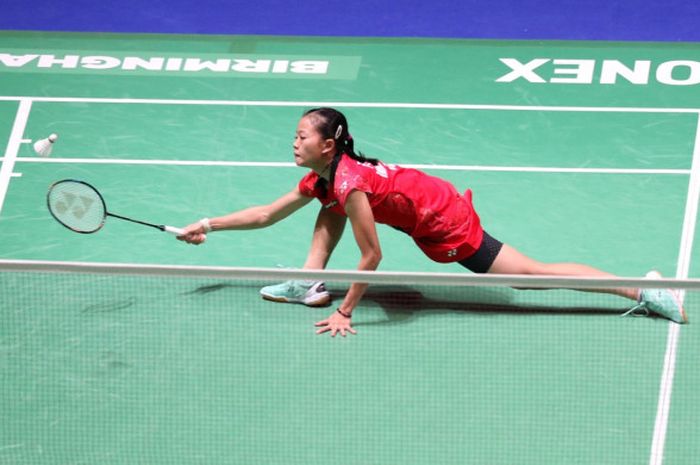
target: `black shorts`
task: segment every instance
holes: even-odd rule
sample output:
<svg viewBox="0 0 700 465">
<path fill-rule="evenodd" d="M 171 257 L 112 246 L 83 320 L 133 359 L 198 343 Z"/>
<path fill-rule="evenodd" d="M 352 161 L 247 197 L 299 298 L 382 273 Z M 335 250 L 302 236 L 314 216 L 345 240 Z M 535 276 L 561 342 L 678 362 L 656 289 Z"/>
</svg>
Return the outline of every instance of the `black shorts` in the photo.
<svg viewBox="0 0 700 465">
<path fill-rule="evenodd" d="M 503 245 L 503 243 L 494 238 L 484 231 L 483 240 L 478 250 L 472 255 L 465 259 L 458 262 L 461 265 L 475 273 L 487 273 L 500 251 Z"/>
</svg>

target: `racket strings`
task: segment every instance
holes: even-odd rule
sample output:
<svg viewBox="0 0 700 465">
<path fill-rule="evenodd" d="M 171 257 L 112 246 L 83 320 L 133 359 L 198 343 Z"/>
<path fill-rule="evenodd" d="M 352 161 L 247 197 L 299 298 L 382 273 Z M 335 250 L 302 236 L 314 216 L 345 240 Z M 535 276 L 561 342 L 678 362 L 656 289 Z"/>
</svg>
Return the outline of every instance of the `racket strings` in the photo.
<svg viewBox="0 0 700 465">
<path fill-rule="evenodd" d="M 85 183 L 73 181 L 64 181 L 56 184 L 51 188 L 48 197 L 49 210 L 57 220 L 65 226 L 77 232 L 93 232 L 101 228 L 104 223 L 106 211 L 103 200 L 97 191 Z"/>
</svg>

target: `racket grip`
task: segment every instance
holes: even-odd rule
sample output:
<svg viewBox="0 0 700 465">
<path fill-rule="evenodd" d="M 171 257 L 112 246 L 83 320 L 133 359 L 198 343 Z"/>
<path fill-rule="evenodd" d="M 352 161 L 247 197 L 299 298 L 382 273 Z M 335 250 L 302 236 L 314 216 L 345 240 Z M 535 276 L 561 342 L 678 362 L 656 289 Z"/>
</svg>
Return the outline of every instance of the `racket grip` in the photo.
<svg viewBox="0 0 700 465">
<path fill-rule="evenodd" d="M 176 236 L 180 236 L 184 235 L 184 231 L 183 229 L 170 226 L 164 226 L 163 232 L 164 231 L 171 234 Z"/>
<path fill-rule="evenodd" d="M 171 234 L 175 236 L 181 236 L 185 233 L 184 229 L 179 228 L 171 226 L 164 225 L 163 227 L 163 231 Z M 205 234 L 205 239 L 203 240 L 206 240 L 206 236 Z"/>
</svg>

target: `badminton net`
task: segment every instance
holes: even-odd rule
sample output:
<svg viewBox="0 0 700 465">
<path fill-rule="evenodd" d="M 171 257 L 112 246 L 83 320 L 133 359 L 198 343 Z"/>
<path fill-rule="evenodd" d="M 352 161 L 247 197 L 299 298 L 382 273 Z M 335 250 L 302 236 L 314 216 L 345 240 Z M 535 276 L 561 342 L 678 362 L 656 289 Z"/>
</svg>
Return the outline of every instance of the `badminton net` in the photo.
<svg viewBox="0 0 700 465">
<path fill-rule="evenodd" d="M 523 463 L 633 463 L 646 462 L 656 429 L 660 381 L 668 355 L 668 332 L 675 324 L 659 318 L 620 318 L 635 302 L 606 293 L 569 290 L 653 287 L 672 288 L 681 294 L 691 322 L 698 304 L 699 280 L 593 279 L 458 274 L 321 271 L 52 262 L 0 261 L 0 375 L 3 381 L 0 463 L 113 463 L 186 464 L 205 463 L 328 464 Z M 680 457 L 696 454 L 678 445 L 694 443 L 700 411 L 687 395 L 700 387 L 696 369 L 677 372 L 674 388 L 681 400 L 667 427 L 676 433 L 666 449 Z M 287 280 L 324 280 L 334 299 L 332 307 L 313 308 L 262 301 L 259 288 Z M 314 323 L 332 314 L 352 281 L 371 284 L 352 317 L 357 336 L 316 336 Z"/>
</svg>

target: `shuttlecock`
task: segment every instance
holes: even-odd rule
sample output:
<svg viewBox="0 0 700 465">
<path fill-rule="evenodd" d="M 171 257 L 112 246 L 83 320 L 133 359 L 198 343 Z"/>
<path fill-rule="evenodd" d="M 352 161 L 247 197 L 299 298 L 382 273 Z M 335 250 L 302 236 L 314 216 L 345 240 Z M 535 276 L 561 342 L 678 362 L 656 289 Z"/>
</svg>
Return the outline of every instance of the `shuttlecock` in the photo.
<svg viewBox="0 0 700 465">
<path fill-rule="evenodd" d="M 51 134 L 48 138 L 42 139 L 34 143 L 33 147 L 35 152 L 42 157 L 49 157 L 53 149 L 53 145 L 58 138 L 58 134 Z"/>
</svg>

